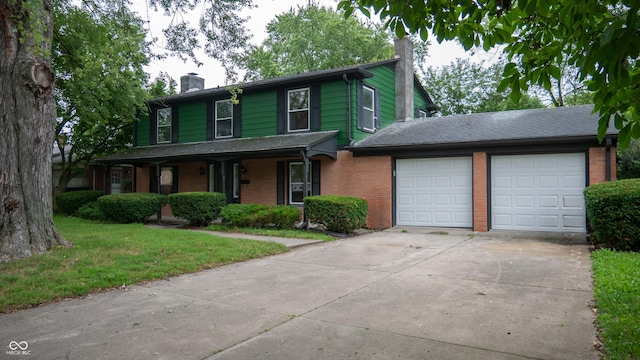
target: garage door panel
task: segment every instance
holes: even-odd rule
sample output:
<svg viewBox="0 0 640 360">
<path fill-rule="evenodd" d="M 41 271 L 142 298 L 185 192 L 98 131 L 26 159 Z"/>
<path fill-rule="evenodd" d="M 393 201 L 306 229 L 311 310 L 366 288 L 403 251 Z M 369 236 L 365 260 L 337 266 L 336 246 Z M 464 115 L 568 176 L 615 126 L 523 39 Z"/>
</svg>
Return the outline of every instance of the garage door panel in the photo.
<svg viewBox="0 0 640 360">
<path fill-rule="evenodd" d="M 573 154 L 549 154 L 492 156 L 491 161 L 491 223 L 493 229 L 526 230 L 557 231 L 586 231 L 586 218 L 583 192 L 586 180 L 585 153 Z"/>
<path fill-rule="evenodd" d="M 456 158 L 402 159 L 396 160 L 396 200 L 397 225 L 439 226 L 448 227 L 472 227 L 472 166 L 471 157 Z M 403 184 L 415 184 L 410 188 Z M 412 200 L 408 200 L 409 196 Z"/>
</svg>

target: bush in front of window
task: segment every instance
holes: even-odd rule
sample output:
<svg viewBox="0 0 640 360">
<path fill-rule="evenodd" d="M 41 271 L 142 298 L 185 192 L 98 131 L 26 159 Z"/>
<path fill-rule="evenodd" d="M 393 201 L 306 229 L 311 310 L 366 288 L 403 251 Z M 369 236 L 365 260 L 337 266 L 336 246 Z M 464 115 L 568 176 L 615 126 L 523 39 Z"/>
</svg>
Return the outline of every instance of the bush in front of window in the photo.
<svg viewBox="0 0 640 360">
<path fill-rule="evenodd" d="M 640 179 L 628 179 L 601 183 L 589 186 L 584 191 L 587 214 L 592 230 L 591 235 L 592 239 L 596 244 L 621 250 L 640 251 L 640 204 Z"/>
<path fill-rule="evenodd" d="M 326 226 L 326 230 L 341 233 L 350 234 L 356 230 L 366 226 L 366 220 L 368 213 L 368 204 L 365 199 L 345 196 L 323 195 L 307 196 L 304 200 L 304 210 L 310 223 L 320 224 Z"/>
<path fill-rule="evenodd" d="M 93 201 L 95 202 L 90 202 L 83 205 L 76 211 L 75 215 L 83 219 L 93 220 L 97 220 L 101 221 L 106 219 L 104 215 L 100 209 L 97 201 Z"/>
<path fill-rule="evenodd" d="M 98 200 L 99 207 L 101 211 L 105 216 L 107 220 L 119 223 L 144 223 L 148 217 L 158 212 L 167 202 L 167 195 L 151 193 L 121 193 L 102 196 Z"/>
<path fill-rule="evenodd" d="M 168 195 L 168 202 L 174 216 L 188 220 L 190 226 L 207 226 L 214 220 L 218 218 L 222 208 L 226 205 L 226 198 L 225 194 L 216 192 L 185 192 L 181 193 L 175 193 Z"/>
<path fill-rule="evenodd" d="M 284 205 L 270 206 L 259 204 L 229 204 L 222 209 L 220 216 L 223 224 L 239 227 L 249 227 L 266 228 L 273 227 L 279 229 L 293 228 L 300 218 L 300 212 L 297 207 Z"/>
<path fill-rule="evenodd" d="M 79 208 L 88 203 L 96 201 L 100 197 L 104 195 L 104 191 L 90 190 L 82 190 L 80 191 L 74 191 L 61 193 L 56 196 L 56 209 L 61 212 L 68 215 L 74 215 Z"/>
</svg>

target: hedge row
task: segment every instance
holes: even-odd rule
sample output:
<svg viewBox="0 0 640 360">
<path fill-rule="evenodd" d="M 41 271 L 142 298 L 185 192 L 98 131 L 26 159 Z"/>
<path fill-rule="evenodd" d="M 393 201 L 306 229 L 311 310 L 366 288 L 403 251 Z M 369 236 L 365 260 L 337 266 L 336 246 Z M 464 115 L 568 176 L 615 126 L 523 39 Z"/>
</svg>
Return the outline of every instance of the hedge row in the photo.
<svg viewBox="0 0 640 360">
<path fill-rule="evenodd" d="M 591 235 L 595 243 L 620 250 L 627 250 L 640 251 L 640 179 L 628 179 L 601 183 L 587 187 L 584 192 L 588 218 L 592 229 Z"/>
<path fill-rule="evenodd" d="M 193 226 L 206 226 L 219 217 L 223 223 L 240 227 L 273 227 L 278 229 L 291 228 L 300 220 L 301 212 L 297 207 L 280 205 L 272 206 L 256 204 L 226 204 L 225 194 L 212 192 L 189 192 L 164 195 L 149 193 L 129 193 L 106 195 L 99 191 L 78 191 L 61 194 L 56 198 L 59 210 L 68 214 L 96 220 L 107 220 L 122 223 L 144 223 L 148 217 L 158 213 L 164 205 L 169 204 L 175 216 L 185 219 Z M 304 209 L 310 222 L 324 225 L 328 231 L 350 233 L 365 226 L 368 212 L 368 205 L 365 199 L 340 196 L 309 196 L 304 199 Z"/>
</svg>

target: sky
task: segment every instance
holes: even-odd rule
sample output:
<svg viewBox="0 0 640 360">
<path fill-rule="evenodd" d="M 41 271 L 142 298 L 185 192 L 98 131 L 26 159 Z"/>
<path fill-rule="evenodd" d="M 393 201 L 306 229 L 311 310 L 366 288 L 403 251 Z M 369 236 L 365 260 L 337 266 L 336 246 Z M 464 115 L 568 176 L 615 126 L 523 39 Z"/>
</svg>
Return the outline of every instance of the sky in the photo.
<svg viewBox="0 0 640 360">
<path fill-rule="evenodd" d="M 167 72 L 179 85 L 179 78 L 187 73 L 192 72 L 205 79 L 205 88 L 208 88 L 225 85 L 225 76 L 221 65 L 216 61 L 208 57 L 201 51 L 197 58 L 205 65 L 199 67 L 191 61 L 184 62 L 177 58 L 171 57 L 161 61 L 154 59 L 146 69 L 153 81 L 160 72 Z M 247 25 L 252 35 L 250 42 L 258 46 L 266 37 L 266 25 L 278 15 L 287 12 L 291 7 L 306 5 L 309 0 L 254 0 L 255 8 L 241 13 L 250 18 Z M 491 60 L 491 54 L 476 54 L 472 56 L 464 52 L 461 46 L 454 42 L 440 44 L 434 39 L 430 39 L 431 43 L 429 50 L 430 55 L 427 61 L 427 66 L 439 66 L 448 65 L 458 57 L 463 58 L 471 57 L 474 61 Z M 152 13 L 145 5 L 146 1 L 136 1 L 133 8 L 145 19 L 149 20 L 151 36 L 157 37 L 162 45 L 162 30 L 172 20 L 161 13 Z M 336 9 L 337 0 L 315 0 L 316 3 Z M 199 14 L 194 14 L 193 18 L 197 19 Z"/>
</svg>

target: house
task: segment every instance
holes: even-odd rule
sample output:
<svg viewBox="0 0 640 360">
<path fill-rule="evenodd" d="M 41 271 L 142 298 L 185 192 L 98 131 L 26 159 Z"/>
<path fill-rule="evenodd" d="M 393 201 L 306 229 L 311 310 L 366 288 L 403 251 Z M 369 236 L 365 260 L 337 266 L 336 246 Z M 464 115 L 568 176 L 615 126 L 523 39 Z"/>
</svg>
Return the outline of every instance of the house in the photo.
<svg viewBox="0 0 640 360">
<path fill-rule="evenodd" d="M 508 202 L 513 207 L 504 210 L 519 219 L 527 216 L 518 213 L 525 196 L 531 201 L 544 201 L 547 208 L 552 206 L 550 197 L 525 194 L 520 182 L 526 176 L 534 176 L 530 181 L 549 180 L 535 174 L 546 166 L 548 157 L 560 162 L 556 170 L 565 171 L 565 161 L 582 162 L 582 180 L 575 178 L 576 194 L 590 183 L 607 180 L 607 169 L 615 175 L 615 149 L 611 144 L 616 135 L 612 132 L 606 145 L 598 143 L 596 136 L 597 125 L 589 124 L 596 118 L 585 108 L 561 131 L 565 117 L 552 115 L 556 109 L 534 112 L 501 123 L 498 118 L 522 114 L 510 112 L 489 115 L 431 118 L 437 108 L 413 73 L 412 46 L 408 40 L 396 40 L 396 58 L 385 61 L 301 74 L 237 85 L 237 104 L 227 88 L 204 89 L 204 80 L 192 74 L 181 77 L 181 93 L 148 102 L 150 115 L 136 124 L 133 148 L 99 159 L 103 164 L 130 164 L 135 166 L 134 191 L 165 193 L 196 191 L 216 191 L 225 193 L 229 202 L 296 205 L 301 207 L 304 195 L 327 194 L 363 197 L 369 202 L 368 228 L 385 228 L 398 225 L 471 227 L 479 231 L 500 228 L 506 216 L 498 211 Z M 570 197 L 558 192 L 555 200 L 575 203 L 555 204 L 560 217 L 566 207 L 581 206 L 582 216 L 573 220 L 578 226 L 543 227 L 555 231 L 585 231 L 584 202 L 580 196 Z M 524 158 L 507 158 L 529 154 L 535 167 L 529 175 L 500 175 L 503 161 L 519 168 Z M 515 190 L 524 192 L 512 198 L 500 193 L 504 182 L 515 182 Z M 518 121 L 549 115 L 549 119 L 541 119 L 548 128 L 528 122 L 520 127 Z M 574 154 L 576 159 L 564 160 L 565 154 Z M 170 208 L 164 208 L 161 214 L 170 216 Z M 546 183 L 534 183 L 535 188 L 546 187 Z"/>
<path fill-rule="evenodd" d="M 72 178 L 67 185 L 66 191 L 89 190 L 103 190 L 109 193 L 131 192 L 130 188 L 133 176 L 133 166 L 126 164 L 112 164 L 109 169 L 109 172 L 105 173 L 103 165 L 92 161 L 82 168 L 80 174 Z M 58 186 L 63 170 L 63 161 L 60 149 L 57 143 L 53 146 L 52 157 L 52 184 L 55 190 Z M 66 155 L 72 150 L 71 146 L 67 145 L 64 149 Z"/>
</svg>

